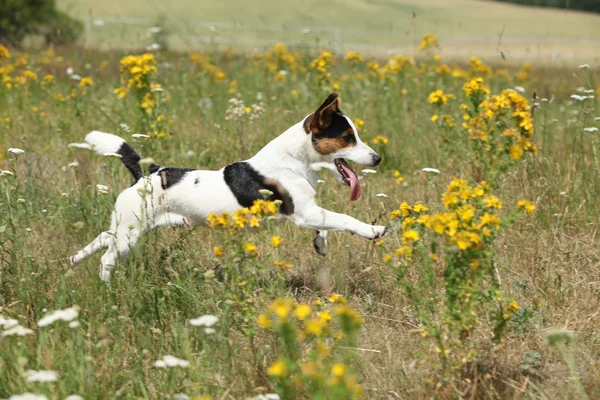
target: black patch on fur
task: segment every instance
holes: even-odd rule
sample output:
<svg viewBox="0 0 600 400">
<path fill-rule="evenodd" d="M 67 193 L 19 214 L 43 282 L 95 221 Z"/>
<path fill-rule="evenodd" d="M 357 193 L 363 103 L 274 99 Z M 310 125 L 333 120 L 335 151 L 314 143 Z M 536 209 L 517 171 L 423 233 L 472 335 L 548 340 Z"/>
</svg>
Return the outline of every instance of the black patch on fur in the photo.
<svg viewBox="0 0 600 400">
<path fill-rule="evenodd" d="M 185 176 L 189 172 L 194 170 L 186 168 L 165 168 L 158 171 L 158 175 L 161 180 L 161 187 L 165 190 L 175 185 L 181 181 Z"/>
<path fill-rule="evenodd" d="M 128 143 L 124 142 L 116 153 L 121 155 L 121 160 L 126 167 L 132 174 L 136 182 L 143 176 L 142 169 L 139 163 L 141 157 L 133 149 Z"/>
<path fill-rule="evenodd" d="M 151 164 L 148 169 L 151 174 L 156 172 L 161 168 L 160 166 L 155 164 Z"/>
<path fill-rule="evenodd" d="M 268 200 L 281 200 L 280 212 L 285 215 L 293 214 L 294 210 L 293 200 L 285 189 L 280 183 L 273 179 L 266 178 L 246 162 L 238 162 L 225 167 L 224 172 L 224 177 L 225 181 L 236 198 L 239 204 L 243 207 L 251 207 L 255 200 L 264 198 L 258 190 L 267 189 L 274 193 Z"/>
<path fill-rule="evenodd" d="M 198 179 L 200 178 L 196 178 L 194 182 L 194 185 L 197 186 L 198 185 L 200 180 Z"/>
<path fill-rule="evenodd" d="M 344 137 L 346 144 L 356 144 L 356 138 L 353 130 L 348 121 L 341 112 L 337 112 L 333 114 L 332 122 L 330 126 L 323 130 L 320 134 L 311 136 L 314 143 L 316 140 L 328 138 L 337 138 Z M 344 136 L 344 133 L 349 130 L 353 133 Z"/>
</svg>

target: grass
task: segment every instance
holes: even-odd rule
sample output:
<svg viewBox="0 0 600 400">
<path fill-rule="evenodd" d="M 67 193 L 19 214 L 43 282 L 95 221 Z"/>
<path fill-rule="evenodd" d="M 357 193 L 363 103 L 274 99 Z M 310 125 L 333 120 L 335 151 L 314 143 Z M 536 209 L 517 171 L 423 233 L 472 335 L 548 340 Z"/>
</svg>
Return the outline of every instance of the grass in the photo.
<svg viewBox="0 0 600 400">
<path fill-rule="evenodd" d="M 15 174 L 0 177 L 0 315 L 34 331 L 33 335 L 0 339 L 0 398 L 24 392 L 42 393 L 53 399 L 76 393 L 87 398 L 170 398 L 176 393 L 221 399 L 249 397 L 266 392 L 290 393 L 285 382 L 269 369 L 279 356 L 293 363 L 280 326 L 262 330 L 255 321 L 275 298 L 287 296 L 324 310 L 337 310 L 327 299 L 334 292 L 343 294 L 364 321 L 355 338 L 323 339 L 332 350 L 322 360 L 327 369 L 339 362 L 361 383 L 366 398 L 567 398 L 600 395 L 598 338 L 600 278 L 597 232 L 599 221 L 598 132 L 585 132 L 584 128 L 600 126 L 597 99 L 578 101 L 569 98 L 580 87 L 597 91 L 597 70 L 558 69 L 537 65 L 527 69 L 503 71 L 455 67 L 458 77 L 440 73 L 439 63 L 429 51 L 397 74 L 339 59 L 326 65 L 333 78 L 320 75 L 310 67 L 311 57 L 299 54 L 290 62 L 272 55 L 264 59 L 219 52 L 191 63 L 187 54 L 158 53 L 158 75 L 151 80 L 162 84 L 169 99 L 150 115 L 140 111 L 131 95 L 119 100 L 112 90 L 120 86 L 119 60 L 124 53 L 61 48 L 57 53 L 32 52 L 27 67 L 38 75 L 22 85 L 14 80 L 26 70 L 15 51 L 2 65 L 18 65 L 9 75 L 15 86 L 0 88 L 0 167 Z M 99 261 L 96 256 L 71 269 L 66 259 L 107 227 L 114 199 L 132 180 L 118 160 L 67 147 L 95 128 L 124 136 L 145 157 L 152 157 L 162 165 L 215 169 L 240 159 L 239 133 L 250 155 L 316 108 L 338 83 L 345 114 L 364 120 L 361 136 L 385 157 L 376 174 L 363 177 L 363 198 L 351 204 L 346 188 L 324 173 L 317 201 L 326 208 L 394 227 L 380 245 L 339 231 L 331 233 L 329 254 L 325 259 L 312 251 L 312 233 L 287 222 L 263 222 L 263 227 L 230 235 L 222 229 L 162 229 L 147 234 L 129 259 L 117 265 L 110 287 L 98 279 Z M 494 259 L 490 280 L 481 282 L 482 291 L 497 278 L 501 297 L 517 301 L 520 310 L 509 315 L 503 341 L 493 342 L 491 327 L 498 309 L 493 300 L 474 310 L 477 324 L 451 346 L 453 353 L 442 357 L 427 332 L 433 325 L 454 334 L 444 315 L 445 271 L 456 247 L 421 230 L 422 243 L 437 241 L 447 252 L 433 265 L 414 248 L 414 259 L 395 255 L 395 249 L 402 246 L 402 229 L 388 218 L 401 202 L 427 204 L 433 212 L 444 211 L 440 198 L 453 178 L 463 178 L 476 185 L 483 173 L 505 205 L 498 213 L 505 222 L 482 260 Z M 529 98 L 538 93 L 533 140 L 541 150 L 513 162 L 502 153 L 490 168 L 483 165 L 476 144 L 460 126 L 464 112 L 458 105 L 471 102 L 461 89 L 470 76 L 483 75 L 492 95 L 519 84 Z M 254 123 L 225 120 L 228 99 L 237 92 L 247 105 L 263 101 L 267 111 Z M 78 328 L 61 321 L 44 328 L 35 325 L 49 311 L 79 306 Z M 304 379 L 295 388 L 298 398 L 346 398 L 331 381 L 316 391 Z M 30 384 L 22 375 L 28 370 L 58 370 L 58 382 Z M 215 335 L 208 335 L 187 322 L 206 313 L 219 317 Z M 154 362 L 169 354 L 190 362 L 189 368 L 155 369 Z M 518 199 L 529 199 L 536 205 L 536 214 L 510 217 Z M 427 99 L 437 88 L 458 96 L 439 109 Z M 82 88 L 65 74 L 67 66 L 93 79 L 93 85 Z M 546 342 L 549 328 L 565 328 L 571 332 L 553 334 L 570 342 L 555 348 Z M 452 115 L 458 126 L 451 128 L 430 118 L 435 113 Z M 154 135 L 151 141 L 134 141 L 130 136 L 134 131 Z M 243 251 L 244 243 L 254 243 L 259 253 L 254 257 Z M 272 261 L 283 260 L 294 267 L 281 272 Z M 285 240 L 276 250 L 269 240 L 274 234 Z M 97 183 L 110 186 L 107 196 L 97 193 Z M 422 173 L 423 167 L 438 167 L 440 175 Z M 423 303 L 437 310 L 426 320 Z M 55 76 L 53 84 L 40 84 L 47 73 Z M 164 125 L 152 127 L 156 114 L 163 116 Z M 215 246 L 223 246 L 225 255 L 218 257 L 212 253 Z M 26 150 L 18 156 L 6 151 L 10 146 Z M 470 350 L 466 364 L 457 356 Z M 306 353 L 314 343 L 307 341 L 301 348 Z M 286 77 L 276 73 L 283 68 L 291 71 Z M 225 75 L 219 76 L 210 65 L 217 66 Z M 432 271 L 431 281 L 418 281 Z M 378 134 L 389 140 L 375 144 Z M 399 184 L 397 170 L 405 180 Z"/>
<path fill-rule="evenodd" d="M 81 20 L 91 12 L 94 18 L 117 17 L 141 18 L 166 27 L 170 34 L 169 43 L 175 49 L 205 49 L 211 46 L 227 44 L 243 50 L 272 45 L 277 41 L 302 43 L 306 45 L 319 45 L 335 50 L 340 42 L 343 50 L 359 50 L 367 54 L 385 56 L 390 48 L 407 54 L 414 50 L 423 34 L 431 32 L 444 39 L 443 53 L 446 57 L 467 58 L 472 54 L 500 59 L 500 51 L 515 62 L 535 59 L 544 62 L 564 63 L 582 60 L 587 62 L 598 53 L 597 37 L 600 33 L 600 16 L 594 14 L 553 9 L 526 7 L 492 1 L 469 0 L 385 1 L 341 1 L 327 2 L 315 1 L 299 3 L 294 1 L 250 3 L 231 1 L 213 3 L 179 0 L 168 3 L 131 1 L 127 2 L 108 1 L 104 2 L 59 0 L 59 6 Z M 107 49 L 130 47 L 144 47 L 153 42 L 148 33 L 148 25 L 122 25 L 108 23 L 104 26 L 93 26 L 89 44 Z M 216 31 L 209 29 L 213 23 L 230 24 L 234 26 L 218 26 Z M 310 34 L 300 33 L 305 28 L 313 28 Z M 340 37 L 336 39 L 335 29 L 341 29 Z M 159 23 L 159 16 L 165 20 Z M 319 28 L 327 28 L 324 33 Z"/>
</svg>

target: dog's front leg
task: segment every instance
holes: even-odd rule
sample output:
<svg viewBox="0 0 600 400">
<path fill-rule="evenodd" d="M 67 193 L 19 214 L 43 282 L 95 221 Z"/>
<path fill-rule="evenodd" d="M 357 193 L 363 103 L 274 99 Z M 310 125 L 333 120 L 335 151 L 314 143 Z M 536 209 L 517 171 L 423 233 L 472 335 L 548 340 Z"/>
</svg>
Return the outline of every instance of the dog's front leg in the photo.
<svg viewBox="0 0 600 400">
<path fill-rule="evenodd" d="M 299 226 L 319 230 L 338 230 L 350 232 L 369 239 L 375 239 L 384 235 L 388 228 L 384 226 L 376 226 L 367 224 L 347 215 L 326 210 L 315 205 L 298 212 L 291 216 L 291 219 Z"/>
</svg>

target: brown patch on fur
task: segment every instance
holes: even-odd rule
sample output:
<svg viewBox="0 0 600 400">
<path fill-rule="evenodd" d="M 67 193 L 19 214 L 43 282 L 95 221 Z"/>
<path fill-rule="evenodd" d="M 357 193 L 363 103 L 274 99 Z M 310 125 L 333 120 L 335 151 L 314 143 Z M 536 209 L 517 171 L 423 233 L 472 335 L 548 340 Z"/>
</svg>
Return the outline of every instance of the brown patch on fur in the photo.
<svg viewBox="0 0 600 400">
<path fill-rule="evenodd" d="M 313 145 L 316 151 L 322 155 L 328 155 L 342 150 L 345 148 L 353 146 L 346 141 L 342 136 L 338 138 L 325 138 L 313 141 Z"/>
<path fill-rule="evenodd" d="M 304 128 L 306 134 L 308 134 L 312 133 L 310 127 L 312 119 L 314 115 L 315 114 L 310 114 L 305 120 L 303 124 L 303 128 Z"/>
</svg>

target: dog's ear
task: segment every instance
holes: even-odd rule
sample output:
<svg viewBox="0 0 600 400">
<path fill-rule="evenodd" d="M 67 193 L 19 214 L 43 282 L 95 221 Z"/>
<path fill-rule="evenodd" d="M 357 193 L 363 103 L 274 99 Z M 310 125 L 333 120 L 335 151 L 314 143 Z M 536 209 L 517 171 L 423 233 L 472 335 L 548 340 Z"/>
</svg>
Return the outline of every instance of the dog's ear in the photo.
<svg viewBox="0 0 600 400">
<path fill-rule="evenodd" d="M 333 119 L 333 115 L 340 112 L 341 100 L 337 93 L 331 93 L 321 106 L 317 110 L 313 115 L 310 122 L 310 129 L 313 134 L 318 134 L 331 125 Z"/>
</svg>

